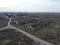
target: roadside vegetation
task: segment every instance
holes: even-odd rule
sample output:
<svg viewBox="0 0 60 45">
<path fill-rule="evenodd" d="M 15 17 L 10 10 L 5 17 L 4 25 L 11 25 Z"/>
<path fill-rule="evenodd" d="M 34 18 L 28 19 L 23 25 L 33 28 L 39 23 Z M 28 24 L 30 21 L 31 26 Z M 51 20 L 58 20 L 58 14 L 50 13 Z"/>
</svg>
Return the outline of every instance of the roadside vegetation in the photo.
<svg viewBox="0 0 60 45">
<path fill-rule="evenodd" d="M 51 43 L 56 44 L 60 44 L 60 15 L 58 14 L 52 13 L 54 14 L 37 14 L 33 15 L 35 14 L 27 15 L 25 15 L 21 16 L 23 15 L 18 15 L 12 19 L 11 25 L 12 25 L 25 31 L 39 38 Z"/>
<path fill-rule="evenodd" d="M 6 30 L 1 30 L 0 33 L 0 45 L 33 45 L 33 40 L 31 40 L 31 39 L 27 37 L 23 34 L 13 29 L 4 29 Z"/>
<path fill-rule="evenodd" d="M 2 17 L 0 14 L 0 29 L 6 26 L 7 26 L 9 20 L 7 19 L 2 15 Z"/>
</svg>

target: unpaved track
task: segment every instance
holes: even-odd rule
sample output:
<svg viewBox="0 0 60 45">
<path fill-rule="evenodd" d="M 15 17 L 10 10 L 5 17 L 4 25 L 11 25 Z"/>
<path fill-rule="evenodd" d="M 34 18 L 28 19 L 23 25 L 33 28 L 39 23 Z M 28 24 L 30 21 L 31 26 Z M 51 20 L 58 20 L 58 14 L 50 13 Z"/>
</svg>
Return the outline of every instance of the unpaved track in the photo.
<svg viewBox="0 0 60 45">
<path fill-rule="evenodd" d="M 9 27 L 18 31 L 21 32 L 28 37 L 34 40 L 35 42 L 40 43 L 42 43 L 38 45 L 54 45 L 52 44 L 40 39 L 41 38 L 38 38 L 31 34 L 27 32 L 17 28 L 11 25 L 10 25 L 12 18 L 8 18 L 9 20 L 9 21 L 6 27 L 5 27 L 1 29 L 0 30 L 3 30 L 9 28 Z"/>
</svg>

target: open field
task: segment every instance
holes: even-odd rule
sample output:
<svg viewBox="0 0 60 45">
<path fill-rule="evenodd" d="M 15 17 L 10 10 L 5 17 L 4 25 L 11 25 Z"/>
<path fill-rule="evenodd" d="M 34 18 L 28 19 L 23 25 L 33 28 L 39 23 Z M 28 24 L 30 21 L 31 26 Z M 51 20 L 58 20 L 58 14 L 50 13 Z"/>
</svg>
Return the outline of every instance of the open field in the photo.
<svg viewBox="0 0 60 45">
<path fill-rule="evenodd" d="M 7 26 L 9 20 L 7 19 L 2 15 L 0 15 L 0 29 L 6 26 Z"/>
<path fill-rule="evenodd" d="M 51 43 L 56 44 L 60 44 L 60 15 L 57 16 L 56 14 L 48 14 L 50 15 L 46 14 L 40 15 L 42 14 L 38 15 L 34 15 L 36 16 L 32 15 L 26 15 L 24 16 L 20 15 L 22 16 L 17 16 L 12 19 L 11 25 L 12 25 L 25 31 L 39 38 Z"/>
<path fill-rule="evenodd" d="M 0 45 L 27 45 L 32 44 L 33 45 L 32 42 L 32 40 L 21 33 L 13 29 L 4 29 L 6 30 L 1 30 L 0 33 Z"/>
<path fill-rule="evenodd" d="M 17 31 L 13 29 L 4 29 L 6 30 L 1 30 L 0 33 L 0 45 L 4 45 L 16 39 L 22 35 L 19 34 L 22 34 Z"/>
</svg>

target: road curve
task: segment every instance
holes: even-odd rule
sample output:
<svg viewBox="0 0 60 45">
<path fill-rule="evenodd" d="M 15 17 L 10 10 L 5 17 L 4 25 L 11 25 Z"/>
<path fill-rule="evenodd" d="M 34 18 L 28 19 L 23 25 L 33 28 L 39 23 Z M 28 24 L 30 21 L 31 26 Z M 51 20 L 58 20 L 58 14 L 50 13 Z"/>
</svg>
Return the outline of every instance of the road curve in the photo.
<svg viewBox="0 0 60 45">
<path fill-rule="evenodd" d="M 12 18 L 10 18 L 7 26 L 9 26 L 11 22 Z"/>
</svg>

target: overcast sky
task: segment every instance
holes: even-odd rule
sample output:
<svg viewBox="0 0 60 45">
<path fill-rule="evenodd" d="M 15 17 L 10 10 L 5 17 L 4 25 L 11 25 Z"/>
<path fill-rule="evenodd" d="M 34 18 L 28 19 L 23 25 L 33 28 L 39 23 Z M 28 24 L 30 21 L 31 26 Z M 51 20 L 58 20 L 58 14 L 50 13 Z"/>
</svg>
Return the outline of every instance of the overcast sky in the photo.
<svg viewBox="0 0 60 45">
<path fill-rule="evenodd" d="M 16 11 L 29 12 L 60 12 L 60 0 L 0 0 L 0 11 Z"/>
</svg>

